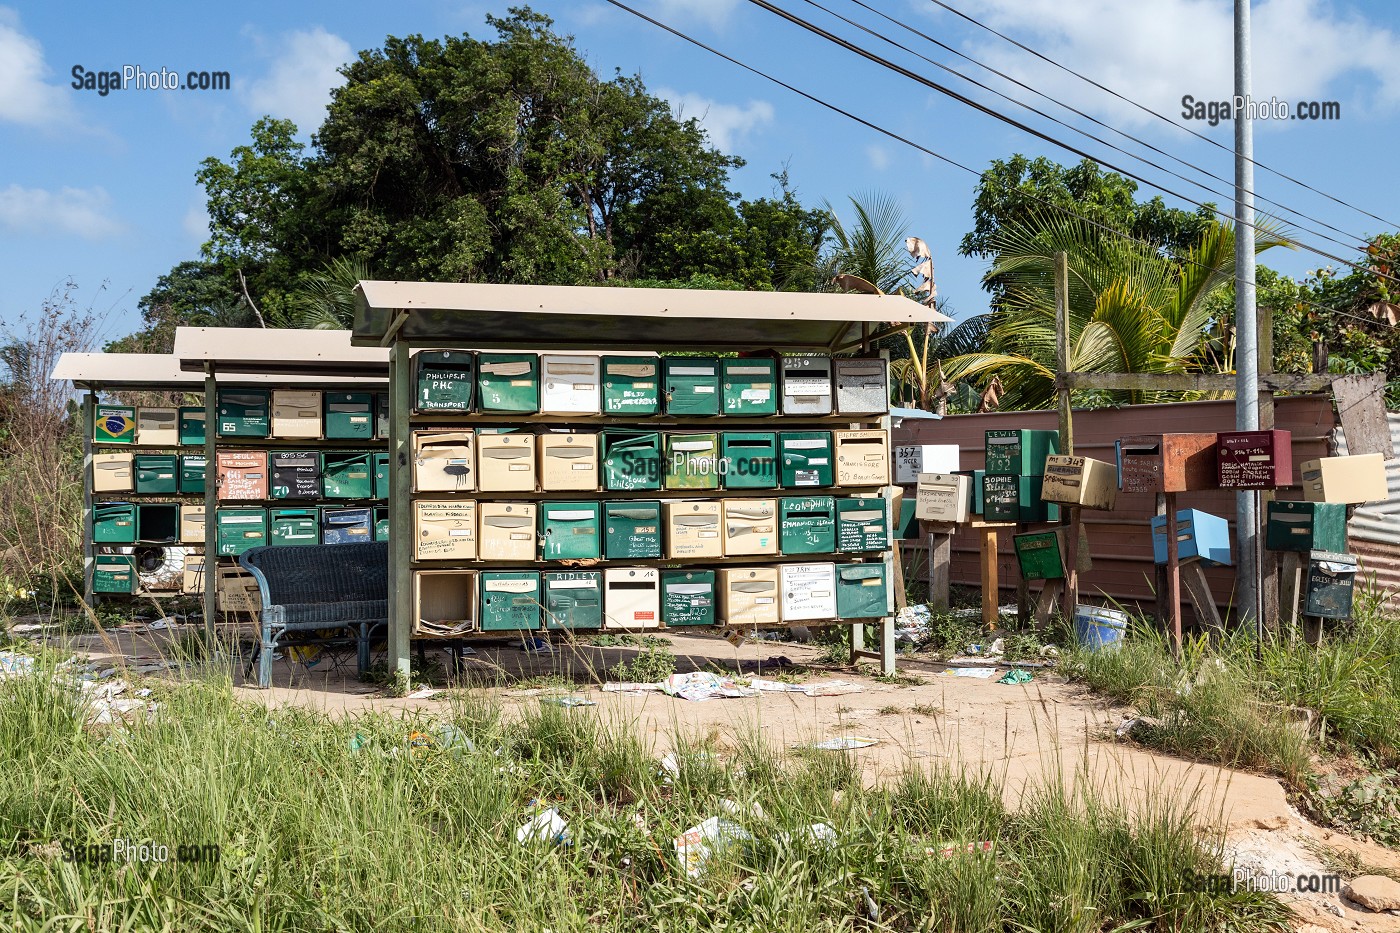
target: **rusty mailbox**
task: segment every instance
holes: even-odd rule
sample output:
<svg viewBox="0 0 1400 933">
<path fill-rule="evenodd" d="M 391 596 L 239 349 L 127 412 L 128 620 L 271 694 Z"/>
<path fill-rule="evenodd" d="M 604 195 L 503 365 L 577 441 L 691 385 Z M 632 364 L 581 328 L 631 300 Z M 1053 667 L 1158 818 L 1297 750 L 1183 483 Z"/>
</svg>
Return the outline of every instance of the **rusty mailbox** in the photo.
<svg viewBox="0 0 1400 933">
<path fill-rule="evenodd" d="M 1119 466 L 1119 489 L 1126 492 L 1159 492 L 1172 493 L 1216 488 L 1216 433 L 1174 433 L 1123 437 L 1117 442 Z"/>
<path fill-rule="evenodd" d="M 1292 472 L 1291 433 L 1286 430 L 1220 432 L 1217 436 L 1216 452 L 1218 486 L 1229 489 L 1270 489 L 1291 484 Z"/>
</svg>

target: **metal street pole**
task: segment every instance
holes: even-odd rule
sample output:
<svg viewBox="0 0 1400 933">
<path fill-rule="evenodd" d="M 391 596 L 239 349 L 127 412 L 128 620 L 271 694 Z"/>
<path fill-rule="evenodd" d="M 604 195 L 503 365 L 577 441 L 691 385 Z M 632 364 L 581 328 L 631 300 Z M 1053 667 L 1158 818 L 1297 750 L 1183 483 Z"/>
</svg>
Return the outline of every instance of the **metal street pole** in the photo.
<svg viewBox="0 0 1400 933">
<path fill-rule="evenodd" d="M 1252 126 L 1247 105 L 1251 94 L 1250 0 L 1234 0 L 1235 261 L 1236 385 L 1236 429 L 1243 431 L 1259 430 L 1258 342 L 1255 285 L 1255 249 L 1253 189 Z M 1236 536 L 1238 559 L 1238 604 L 1244 618 L 1255 622 L 1257 632 L 1261 624 L 1259 566 L 1257 546 L 1258 519 L 1257 494 L 1252 491 L 1237 492 L 1237 513 Z"/>
</svg>

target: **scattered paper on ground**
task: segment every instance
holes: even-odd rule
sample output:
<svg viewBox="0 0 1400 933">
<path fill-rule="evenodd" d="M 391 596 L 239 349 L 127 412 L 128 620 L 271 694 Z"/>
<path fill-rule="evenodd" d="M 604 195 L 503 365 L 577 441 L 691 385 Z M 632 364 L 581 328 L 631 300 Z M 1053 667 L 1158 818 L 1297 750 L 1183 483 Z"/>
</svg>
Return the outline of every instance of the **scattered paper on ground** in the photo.
<svg viewBox="0 0 1400 933">
<path fill-rule="evenodd" d="M 865 748 L 879 744 L 880 739 L 864 736 L 845 736 L 820 741 L 806 747 L 822 750 L 851 750 Z"/>
<path fill-rule="evenodd" d="M 712 816 L 673 839 L 673 843 L 682 869 L 689 877 L 697 877 L 702 873 L 709 858 L 735 842 L 746 841 L 752 838 L 750 834 L 737 824 L 719 817 Z"/>
<path fill-rule="evenodd" d="M 997 669 L 994 667 L 961 667 L 957 668 L 951 668 L 943 671 L 941 676 L 968 677 L 982 679 L 989 679 L 996 675 Z"/>
</svg>

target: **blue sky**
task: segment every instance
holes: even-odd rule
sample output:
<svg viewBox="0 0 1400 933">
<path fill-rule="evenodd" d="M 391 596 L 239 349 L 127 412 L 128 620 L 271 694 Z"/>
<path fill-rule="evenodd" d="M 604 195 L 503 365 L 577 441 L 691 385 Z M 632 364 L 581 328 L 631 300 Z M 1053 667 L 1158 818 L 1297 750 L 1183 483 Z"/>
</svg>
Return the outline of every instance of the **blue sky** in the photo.
<svg viewBox="0 0 1400 933">
<path fill-rule="evenodd" d="M 206 156 L 225 157 L 263 112 L 296 120 L 307 139 L 319 123 L 340 63 L 391 35 L 489 34 L 483 16 L 508 4 L 432 2 L 305 4 L 252 2 L 236 4 L 103 4 L 55 2 L 0 6 L 0 266 L 6 286 L 0 297 L 0 324 L 12 325 L 71 277 L 79 302 L 106 314 L 102 338 L 118 337 L 139 325 L 136 302 L 174 263 L 197 256 L 207 220 L 193 173 Z M 882 192 L 895 196 L 934 254 L 940 293 L 959 317 L 985 310 L 981 262 L 956 256 L 957 243 L 970 228 L 975 178 L 752 76 L 598 0 L 538 0 L 600 73 L 640 73 L 650 89 L 704 123 L 716 145 L 748 161 L 732 180 L 746 197 L 770 193 L 770 174 L 785 167 L 805 203 L 830 201 L 842 212 L 851 194 Z M 1254 98 L 1340 102 L 1341 120 L 1257 124 L 1255 159 L 1388 220 L 1400 219 L 1400 192 L 1391 167 L 1400 127 L 1400 42 L 1393 3 L 1266 0 L 1254 4 Z M 1181 98 L 1225 99 L 1231 91 L 1231 0 L 948 0 L 950 5 L 1180 122 Z M 1078 158 L 814 38 L 743 0 L 628 0 L 631 4 L 734 56 L 971 167 L 1019 152 L 1073 162 Z M 1078 81 L 924 0 L 865 0 L 868 4 L 1120 129 L 1229 179 L 1232 156 Z M 233 86 L 228 91 L 77 91 L 70 86 L 74 64 L 91 71 L 122 68 L 229 71 Z M 1352 235 L 1397 229 L 1260 171 L 1256 191 Z M 1211 195 L 1018 110 L 1018 116 L 1191 196 L 1231 208 L 1228 190 Z M 887 36 L 1009 91 L 1016 89 L 885 23 Z M 1327 261 L 1305 252 L 1270 252 L 1261 261 L 1296 276 Z M 962 90 L 967 85 L 867 36 L 862 45 Z M 803 0 L 781 0 L 794 13 L 858 36 Z M 821 0 L 822 5 L 874 25 L 877 19 L 848 0 Z M 1232 127 L 1190 126 L 1228 148 Z M 1337 253 L 1343 248 L 1297 227 L 1296 236 Z M 969 92 L 1007 112 L 1011 105 Z M 1350 243 L 1347 236 L 1299 221 Z"/>
</svg>

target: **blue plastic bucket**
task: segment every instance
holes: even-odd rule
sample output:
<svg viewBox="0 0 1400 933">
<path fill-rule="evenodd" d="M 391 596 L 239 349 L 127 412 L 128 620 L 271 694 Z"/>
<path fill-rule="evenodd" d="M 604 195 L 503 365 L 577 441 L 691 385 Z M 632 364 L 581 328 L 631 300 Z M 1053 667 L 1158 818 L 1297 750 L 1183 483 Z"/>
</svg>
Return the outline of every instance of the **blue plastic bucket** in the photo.
<svg viewBox="0 0 1400 933">
<path fill-rule="evenodd" d="M 1121 643 L 1128 623 L 1128 613 L 1115 609 L 1086 605 L 1079 605 L 1076 612 L 1075 623 L 1076 636 L 1080 644 L 1093 650 L 1116 646 Z"/>
</svg>

